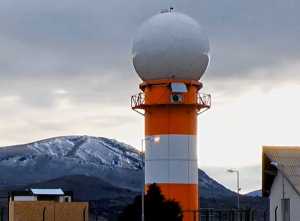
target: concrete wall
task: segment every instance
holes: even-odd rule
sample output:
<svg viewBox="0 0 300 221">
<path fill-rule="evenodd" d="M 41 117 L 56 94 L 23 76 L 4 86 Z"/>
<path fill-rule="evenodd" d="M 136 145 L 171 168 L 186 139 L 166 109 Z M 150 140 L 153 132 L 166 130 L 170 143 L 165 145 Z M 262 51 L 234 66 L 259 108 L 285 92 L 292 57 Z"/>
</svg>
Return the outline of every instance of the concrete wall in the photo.
<svg viewBox="0 0 300 221">
<path fill-rule="evenodd" d="M 86 203 L 78 203 L 74 202 L 72 203 L 55 203 L 55 208 L 54 206 L 55 212 L 55 221 L 71 221 L 69 220 L 76 221 L 88 221 L 88 204 Z"/>
<path fill-rule="evenodd" d="M 279 172 L 275 179 L 271 188 L 270 201 L 270 221 L 275 221 L 275 208 L 278 207 L 277 212 L 277 221 L 284 221 L 282 220 L 281 207 L 281 200 L 283 196 L 283 182 L 284 184 L 284 192 L 285 198 L 291 199 L 290 200 L 290 221 L 299 221 L 300 219 L 300 197 L 295 191 L 286 179 L 283 179 L 283 177 Z"/>
<path fill-rule="evenodd" d="M 88 221 L 88 203 L 63 203 L 43 201 L 36 201 L 34 202 L 11 202 L 9 206 L 9 221 L 67 221 Z"/>
<path fill-rule="evenodd" d="M 11 202 L 9 206 L 9 207 L 10 214 L 9 221 L 42 221 L 44 216 L 44 221 L 50 221 L 54 220 L 54 203 L 48 202 Z"/>
<path fill-rule="evenodd" d="M 35 196 L 14 196 L 14 201 L 36 201 L 37 199 L 37 197 Z"/>
</svg>

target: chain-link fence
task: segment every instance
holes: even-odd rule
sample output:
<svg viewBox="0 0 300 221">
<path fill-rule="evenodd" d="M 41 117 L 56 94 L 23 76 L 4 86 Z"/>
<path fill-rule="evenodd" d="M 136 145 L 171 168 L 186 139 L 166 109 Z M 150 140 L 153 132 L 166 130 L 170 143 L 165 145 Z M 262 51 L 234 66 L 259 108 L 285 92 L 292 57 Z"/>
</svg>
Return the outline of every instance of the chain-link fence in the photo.
<svg viewBox="0 0 300 221">
<path fill-rule="evenodd" d="M 198 211 L 184 211 L 184 217 L 188 217 L 190 219 L 188 220 L 199 221 L 251 221 L 268 221 L 268 216 L 267 212 L 257 212 L 256 210 L 250 209 L 202 209 Z"/>
<path fill-rule="evenodd" d="M 4 197 L 0 195 L 0 221 L 7 221 L 8 219 L 8 197 L 6 196 Z"/>
<path fill-rule="evenodd" d="M 4 221 L 4 208 L 2 207 L 0 207 L 0 221 Z"/>
</svg>

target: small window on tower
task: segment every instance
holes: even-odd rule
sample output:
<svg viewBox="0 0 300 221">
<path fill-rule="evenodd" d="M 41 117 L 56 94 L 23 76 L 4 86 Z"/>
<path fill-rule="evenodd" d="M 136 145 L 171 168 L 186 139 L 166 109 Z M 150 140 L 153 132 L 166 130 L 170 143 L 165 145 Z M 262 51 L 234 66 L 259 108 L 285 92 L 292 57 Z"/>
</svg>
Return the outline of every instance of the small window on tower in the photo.
<svg viewBox="0 0 300 221">
<path fill-rule="evenodd" d="M 173 93 L 186 93 L 188 91 L 187 88 L 186 84 L 182 83 L 171 83 L 171 89 Z"/>
</svg>

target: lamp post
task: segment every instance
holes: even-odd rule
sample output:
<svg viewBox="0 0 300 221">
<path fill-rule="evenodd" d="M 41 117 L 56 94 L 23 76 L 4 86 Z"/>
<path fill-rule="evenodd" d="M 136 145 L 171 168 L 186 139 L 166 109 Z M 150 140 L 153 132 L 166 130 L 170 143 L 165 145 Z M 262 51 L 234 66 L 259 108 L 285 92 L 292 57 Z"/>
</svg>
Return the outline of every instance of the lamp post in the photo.
<svg viewBox="0 0 300 221">
<path fill-rule="evenodd" d="M 237 177 L 237 208 L 240 209 L 240 202 L 239 193 L 241 189 L 240 187 L 239 174 L 239 170 L 233 169 L 228 169 L 227 172 L 232 173 L 236 173 Z"/>
<path fill-rule="evenodd" d="M 145 215 L 144 217 L 145 211 L 145 202 L 144 204 L 145 198 L 145 168 L 145 152 L 144 143 L 147 141 L 157 143 L 161 142 L 160 141 L 160 137 L 158 136 L 154 136 L 156 137 L 146 137 L 142 139 L 141 140 L 141 145 L 142 159 L 144 175 L 143 178 L 142 195 L 142 213 L 141 220 L 144 221 Z"/>
</svg>

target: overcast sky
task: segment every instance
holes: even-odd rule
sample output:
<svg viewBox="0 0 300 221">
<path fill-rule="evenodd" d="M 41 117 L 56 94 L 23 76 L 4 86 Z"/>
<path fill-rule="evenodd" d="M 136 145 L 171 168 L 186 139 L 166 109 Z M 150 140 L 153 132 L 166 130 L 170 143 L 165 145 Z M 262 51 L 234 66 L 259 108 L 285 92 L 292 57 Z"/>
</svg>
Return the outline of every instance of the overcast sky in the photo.
<svg viewBox="0 0 300 221">
<path fill-rule="evenodd" d="M 300 106 L 299 102 L 300 94 L 300 22 L 300 2 L 296 0 L 254 0 L 250 1 L 228 0 L 150 0 L 112 0 L 108 1 L 94 0 L 49 0 L 45 1 L 31 0 L 2 0 L 0 4 L 0 146 L 30 142 L 39 139 L 65 135 L 82 134 L 115 138 L 139 148 L 143 134 L 143 118 L 130 110 L 130 96 L 138 92 L 139 79 L 135 73 L 131 61 L 131 45 L 136 31 L 142 22 L 162 9 L 173 5 L 176 11 L 186 13 L 198 21 L 206 31 L 209 37 L 211 46 L 211 64 L 206 74 L 202 80 L 205 86 L 203 92 L 211 93 L 213 101 L 212 109 L 199 117 L 199 165 L 215 178 L 227 186 L 234 188 L 234 176 L 225 173 L 225 168 L 234 167 L 241 169 L 242 187 L 245 191 L 260 188 L 260 159 L 261 146 L 265 144 L 284 145 L 300 145 L 300 138 L 298 131 Z"/>
</svg>

